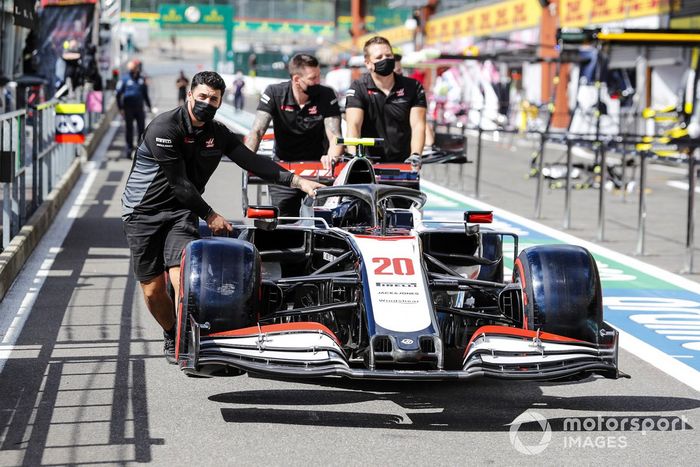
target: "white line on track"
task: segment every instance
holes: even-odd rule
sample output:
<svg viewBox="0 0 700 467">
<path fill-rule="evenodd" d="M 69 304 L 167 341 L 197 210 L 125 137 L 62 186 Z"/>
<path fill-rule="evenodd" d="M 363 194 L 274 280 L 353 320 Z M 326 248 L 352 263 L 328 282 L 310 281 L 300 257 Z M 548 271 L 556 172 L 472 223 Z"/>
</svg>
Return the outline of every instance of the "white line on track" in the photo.
<svg viewBox="0 0 700 467">
<path fill-rule="evenodd" d="M 53 222 L 27 261 L 21 272 L 0 304 L 0 346 L 0 373 L 1 373 L 22 329 L 41 290 L 56 257 L 60 253 L 62 245 L 97 176 L 100 164 L 105 157 L 108 148 L 121 122 L 118 118 L 111 123 L 108 131 L 100 143 L 92 160 L 84 165 L 83 173 Z"/>
<path fill-rule="evenodd" d="M 460 194 L 423 179 L 420 184 L 427 189 L 438 193 L 443 196 L 464 202 L 480 209 L 493 211 L 495 216 L 499 216 L 516 222 L 530 229 L 563 242 L 582 246 L 594 253 L 608 258 L 652 276 L 668 282 L 692 292 L 700 294 L 700 284 L 652 265 L 643 262 L 598 245 L 559 231 L 510 212 Z M 694 389 L 700 392 L 700 372 L 689 366 L 675 359 L 658 349 L 626 332 L 620 330 L 620 346 L 624 349 Z"/>
<path fill-rule="evenodd" d="M 675 181 L 669 181 L 665 184 L 670 187 L 682 190 L 686 192 L 687 192 L 689 188 L 689 184 L 687 182 Z M 696 187 L 695 189 L 695 193 L 700 193 L 700 187 Z"/>
</svg>

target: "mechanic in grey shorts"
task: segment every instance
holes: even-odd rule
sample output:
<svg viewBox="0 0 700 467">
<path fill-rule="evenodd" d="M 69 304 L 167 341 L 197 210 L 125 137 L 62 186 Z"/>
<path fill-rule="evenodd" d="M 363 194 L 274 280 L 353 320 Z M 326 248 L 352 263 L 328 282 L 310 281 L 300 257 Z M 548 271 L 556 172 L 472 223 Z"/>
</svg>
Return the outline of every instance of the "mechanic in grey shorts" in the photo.
<svg viewBox="0 0 700 467">
<path fill-rule="evenodd" d="M 148 309 L 164 330 L 164 353 L 169 362 L 174 363 L 176 317 L 174 312 L 175 308 L 166 286 L 166 271 L 176 293 L 179 289 L 181 252 L 188 242 L 198 238 L 198 218 L 204 219 L 214 235 L 232 231 L 232 226 L 201 197 L 205 186 L 224 154 L 243 168 L 266 180 L 300 190 L 312 196 L 320 184 L 299 177 L 282 168 L 272 160 L 259 157 L 245 146 L 240 139 L 223 124 L 212 119 L 221 104 L 225 86 L 224 80 L 215 72 L 203 71 L 194 76 L 184 105 L 156 116 L 145 130 L 137 150 L 122 198 L 122 215 L 126 237 L 131 251 L 131 260 L 136 278 L 140 283 Z"/>
<path fill-rule="evenodd" d="M 331 88 L 320 84 L 321 78 L 319 62 L 315 57 L 307 54 L 296 54 L 290 60 L 288 66 L 291 80 L 268 86 L 261 96 L 252 128 L 245 139 L 246 146 L 254 152 L 258 150 L 261 140 L 272 120 L 275 142 L 275 156 L 282 161 L 322 161 L 325 167 L 329 168 L 332 160 L 341 160 L 343 153 L 343 147 L 335 144 L 335 137 L 341 137 L 341 120 L 337 97 Z M 281 186 L 270 186 L 271 203 L 279 207 L 281 216 L 298 217 L 303 194 Z"/>
</svg>

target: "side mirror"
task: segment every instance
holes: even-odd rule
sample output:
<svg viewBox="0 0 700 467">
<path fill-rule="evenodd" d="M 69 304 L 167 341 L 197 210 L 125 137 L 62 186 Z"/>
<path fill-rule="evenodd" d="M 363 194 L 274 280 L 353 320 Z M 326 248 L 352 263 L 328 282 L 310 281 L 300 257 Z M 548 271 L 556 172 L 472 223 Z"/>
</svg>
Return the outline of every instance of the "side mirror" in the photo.
<svg viewBox="0 0 700 467">
<path fill-rule="evenodd" d="M 254 220 L 254 226 L 259 229 L 264 230 L 273 230 L 278 226 L 279 208 L 275 206 L 249 206 L 246 213 L 246 217 Z"/>
<path fill-rule="evenodd" d="M 246 213 L 246 217 L 253 219 L 276 219 L 279 214 L 279 208 L 275 206 L 249 206 Z"/>
<path fill-rule="evenodd" d="M 479 231 L 479 225 L 468 225 L 471 224 L 493 223 L 493 211 L 464 211 L 465 229 L 466 234 L 477 234 Z"/>
<path fill-rule="evenodd" d="M 477 224 L 486 223 L 493 223 L 493 211 L 466 211 L 464 214 L 464 218 L 465 222 L 470 223 L 479 223 Z"/>
</svg>

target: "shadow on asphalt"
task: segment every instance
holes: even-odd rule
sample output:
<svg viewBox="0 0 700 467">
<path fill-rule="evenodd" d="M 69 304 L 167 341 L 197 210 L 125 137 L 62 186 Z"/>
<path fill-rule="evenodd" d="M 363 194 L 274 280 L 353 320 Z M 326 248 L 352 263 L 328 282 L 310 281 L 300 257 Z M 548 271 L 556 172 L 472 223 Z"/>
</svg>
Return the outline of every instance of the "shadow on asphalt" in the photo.
<svg viewBox="0 0 700 467">
<path fill-rule="evenodd" d="M 311 389 L 231 392 L 209 396 L 209 401 L 232 405 L 254 405 L 258 407 L 222 407 L 221 412 L 223 420 L 230 423 L 266 423 L 292 425 L 337 427 L 386 428 L 405 430 L 483 432 L 509 431 L 512 421 L 527 410 L 571 410 L 592 412 L 592 418 L 603 412 L 632 413 L 626 416 L 658 418 L 660 413 L 683 411 L 700 407 L 700 400 L 676 397 L 614 396 L 556 397 L 543 395 L 540 384 L 504 382 L 491 380 L 482 380 L 467 383 L 453 382 L 440 383 L 430 382 L 376 382 L 348 381 L 325 383 L 337 389 Z M 314 407 L 377 402 L 375 401 L 390 401 L 402 408 L 405 414 L 352 411 L 320 410 Z M 548 418 L 552 431 L 564 431 L 566 418 Z M 542 431 L 538 423 L 525 423 L 521 428 L 526 431 Z M 277 408 L 276 406 L 315 406 L 312 408 Z M 617 415 L 605 415 L 605 418 L 624 418 Z M 694 429 L 687 424 L 684 429 Z"/>
<path fill-rule="evenodd" d="M 84 215 L 76 218 L 50 270 L 65 273 L 48 275 L 15 345 L 41 348 L 35 358 L 11 358 L 7 360 L 0 383 L 0 451 L 24 450 L 23 465 L 41 465 L 55 446 L 48 434 L 56 429 L 63 434 L 59 448 L 69 450 L 83 447 L 86 433 L 95 432 L 95 421 L 86 412 L 89 408 L 110 410 L 107 445 L 133 445 L 134 462 L 148 462 L 152 460 L 151 446 L 164 444 L 164 439 L 150 437 L 145 368 L 145 355 L 134 355 L 131 346 L 140 333 L 132 323 L 132 306 L 137 285 L 132 273 L 127 275 L 125 288 L 119 281 L 124 279 L 124 272 L 111 272 L 103 268 L 97 273 L 82 275 L 84 264 L 115 259 L 109 250 L 126 248 L 121 218 L 104 217 L 109 204 L 103 201 L 115 198 L 116 182 L 100 187 L 96 199 L 101 201 L 90 206 Z M 71 309 L 89 323 L 98 323 L 107 317 L 101 303 L 79 305 L 73 302 L 73 292 L 92 282 L 104 283 L 105 297 L 112 290 L 122 293 L 117 331 L 95 324 L 72 323 L 68 313 Z M 123 175 L 123 171 L 109 171 L 107 181 L 117 182 Z M 86 339 L 80 326 L 91 326 L 93 339 Z M 104 356 L 99 355 L 101 348 L 117 348 Z M 85 349 L 85 355 L 72 355 L 81 349 Z M 99 403 L 89 402 L 85 399 L 99 399 Z M 95 253 L 96 249 L 103 249 L 104 253 Z M 102 379 L 112 382 L 104 386 Z M 76 306 L 85 308 L 75 312 Z M 125 459 L 112 459 L 117 462 Z"/>
</svg>

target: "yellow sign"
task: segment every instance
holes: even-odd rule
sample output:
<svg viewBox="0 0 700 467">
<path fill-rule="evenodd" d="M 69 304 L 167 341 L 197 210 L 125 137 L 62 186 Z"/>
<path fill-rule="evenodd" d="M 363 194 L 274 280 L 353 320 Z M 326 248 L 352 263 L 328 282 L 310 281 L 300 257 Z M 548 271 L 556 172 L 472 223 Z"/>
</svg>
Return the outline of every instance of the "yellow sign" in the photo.
<svg viewBox="0 0 700 467">
<path fill-rule="evenodd" d="M 473 9 L 457 14 L 443 17 L 439 17 L 429 20 L 426 26 L 427 44 L 433 44 L 440 42 L 450 42 L 456 39 L 471 36 L 482 36 L 536 27 L 540 24 L 542 8 L 538 0 L 511 0 L 492 5 Z"/>
<path fill-rule="evenodd" d="M 583 27 L 589 25 L 595 25 L 632 18 L 663 15 L 669 12 L 669 0 L 560 0 L 559 8 L 560 12 L 560 27 Z"/>
<path fill-rule="evenodd" d="M 85 103 L 60 103 L 56 105 L 55 110 L 56 114 L 84 114 L 86 111 L 86 107 Z"/>
<path fill-rule="evenodd" d="M 161 18 L 162 21 L 180 23 L 178 22 L 183 22 L 184 20 L 183 16 L 179 15 L 176 9 L 172 8 L 171 8 L 166 15 L 162 15 Z"/>
<path fill-rule="evenodd" d="M 670 27 L 673 29 L 695 29 L 700 30 L 700 16 L 690 16 L 692 17 L 672 18 L 670 22 Z"/>
<path fill-rule="evenodd" d="M 204 16 L 203 21 L 206 23 L 219 23 L 223 24 L 225 20 L 224 16 L 220 14 L 219 13 L 214 7 L 210 12 L 210 13 Z"/>
</svg>

